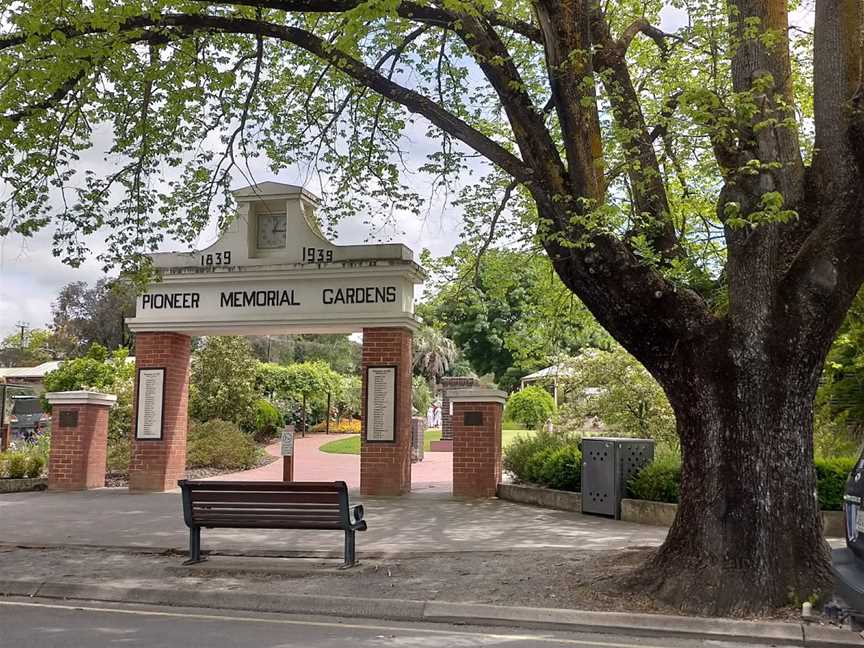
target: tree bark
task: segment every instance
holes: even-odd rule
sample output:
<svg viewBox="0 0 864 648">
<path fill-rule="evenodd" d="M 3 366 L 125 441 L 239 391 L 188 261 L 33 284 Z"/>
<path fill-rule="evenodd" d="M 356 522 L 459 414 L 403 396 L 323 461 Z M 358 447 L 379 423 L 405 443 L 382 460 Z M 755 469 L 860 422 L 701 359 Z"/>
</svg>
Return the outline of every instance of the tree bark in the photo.
<svg viewBox="0 0 864 648">
<path fill-rule="evenodd" d="M 813 402 L 822 366 L 821 360 L 784 351 L 781 342 L 796 333 L 778 329 L 767 335 L 736 331 L 720 326 L 715 337 L 683 353 L 677 364 L 681 371 L 667 391 L 675 411 L 683 458 L 680 504 L 674 524 L 658 553 L 635 577 L 640 585 L 660 598 L 692 612 L 704 614 L 754 613 L 803 601 L 826 590 L 831 581 L 830 551 L 822 536 L 822 525 L 815 492 L 815 469 L 813 463 Z"/>
</svg>

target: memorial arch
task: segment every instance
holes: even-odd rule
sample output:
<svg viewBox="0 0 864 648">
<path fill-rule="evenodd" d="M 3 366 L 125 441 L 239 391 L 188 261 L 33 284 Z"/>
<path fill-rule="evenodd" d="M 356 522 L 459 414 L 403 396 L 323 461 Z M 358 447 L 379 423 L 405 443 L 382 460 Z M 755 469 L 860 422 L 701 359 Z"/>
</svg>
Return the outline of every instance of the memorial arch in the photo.
<svg viewBox="0 0 864 648">
<path fill-rule="evenodd" d="M 410 431 L 411 415 L 412 337 L 418 323 L 413 311 L 414 287 L 426 277 L 410 249 L 400 244 L 342 246 L 331 243 L 322 234 L 316 217 L 317 197 L 300 187 L 270 181 L 234 192 L 238 212 L 218 241 L 202 251 L 152 254 L 153 263 L 161 278 L 138 297 L 135 317 L 126 320 L 136 337 L 136 395 L 133 416 L 133 446 L 129 480 L 130 490 L 162 491 L 173 489 L 185 473 L 189 366 L 192 336 L 363 332 L 362 372 L 363 382 L 360 478 L 363 495 L 402 495 L 411 489 Z"/>
</svg>

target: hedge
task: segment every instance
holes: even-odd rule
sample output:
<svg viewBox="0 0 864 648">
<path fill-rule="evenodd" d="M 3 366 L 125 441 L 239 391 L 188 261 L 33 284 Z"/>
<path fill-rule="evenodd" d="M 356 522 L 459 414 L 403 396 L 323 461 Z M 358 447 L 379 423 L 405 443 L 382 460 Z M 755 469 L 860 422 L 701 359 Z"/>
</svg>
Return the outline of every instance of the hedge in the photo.
<svg viewBox="0 0 864 648">
<path fill-rule="evenodd" d="M 672 503 L 678 503 L 681 477 L 680 459 L 664 458 L 656 461 L 643 469 L 628 483 L 627 494 L 629 498 Z M 820 509 L 826 511 L 842 511 L 843 496 L 847 479 L 857 460 L 853 457 L 836 457 L 827 459 L 820 458 L 815 460 L 817 483 L 817 494 Z"/>
<path fill-rule="evenodd" d="M 530 436 L 519 435 L 505 448 L 503 460 L 503 468 L 512 474 L 519 481 L 538 484 L 561 490 L 579 491 L 581 486 L 581 454 L 577 439 L 573 437 L 544 431 Z"/>
<path fill-rule="evenodd" d="M 194 422 L 190 425 L 187 442 L 187 468 L 201 468 L 208 467 L 235 470 L 249 469 L 257 465 L 262 453 L 251 437 L 240 430 L 234 423 L 214 419 L 204 423 Z"/>
<path fill-rule="evenodd" d="M 817 478 L 817 493 L 820 509 L 828 511 L 839 511 L 843 509 L 843 497 L 847 480 L 857 461 L 856 457 L 846 456 L 827 459 L 817 459 L 815 463 Z"/>
<path fill-rule="evenodd" d="M 642 469 L 627 485 L 627 496 L 633 499 L 637 499 L 671 503 L 677 503 L 679 498 L 681 475 L 681 466 L 680 461 L 670 457 L 656 460 L 651 464 Z"/>
</svg>

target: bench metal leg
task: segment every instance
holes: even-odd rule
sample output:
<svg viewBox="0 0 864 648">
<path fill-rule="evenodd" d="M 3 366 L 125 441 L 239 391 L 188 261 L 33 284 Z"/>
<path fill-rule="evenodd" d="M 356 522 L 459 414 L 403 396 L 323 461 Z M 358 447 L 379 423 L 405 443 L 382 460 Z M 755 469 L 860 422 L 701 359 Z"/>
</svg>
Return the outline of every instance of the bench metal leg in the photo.
<svg viewBox="0 0 864 648">
<path fill-rule="evenodd" d="M 201 553 L 201 527 L 190 527 L 189 548 L 189 559 L 182 564 L 189 565 L 202 562 Z"/>
<path fill-rule="evenodd" d="M 344 562 L 342 566 L 343 569 L 350 568 L 356 565 L 355 542 L 355 532 L 352 530 L 345 530 L 344 557 Z"/>
</svg>

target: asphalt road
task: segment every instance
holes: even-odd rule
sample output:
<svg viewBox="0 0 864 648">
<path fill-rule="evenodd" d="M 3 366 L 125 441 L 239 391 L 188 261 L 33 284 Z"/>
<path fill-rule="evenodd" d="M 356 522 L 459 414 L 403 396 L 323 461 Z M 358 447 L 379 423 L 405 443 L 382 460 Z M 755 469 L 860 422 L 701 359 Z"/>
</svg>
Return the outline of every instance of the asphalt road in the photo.
<svg viewBox="0 0 864 648">
<path fill-rule="evenodd" d="M 0 598 L 0 648 L 139 648 L 354 648 L 358 647 L 391 648 L 486 648 L 497 646 L 511 648 L 715 648 L 738 648 L 739 644 L 601 635 L 581 635 L 528 630 L 368 621 L 174 608 L 165 608 L 89 603 L 75 605 L 51 600 Z"/>
</svg>

